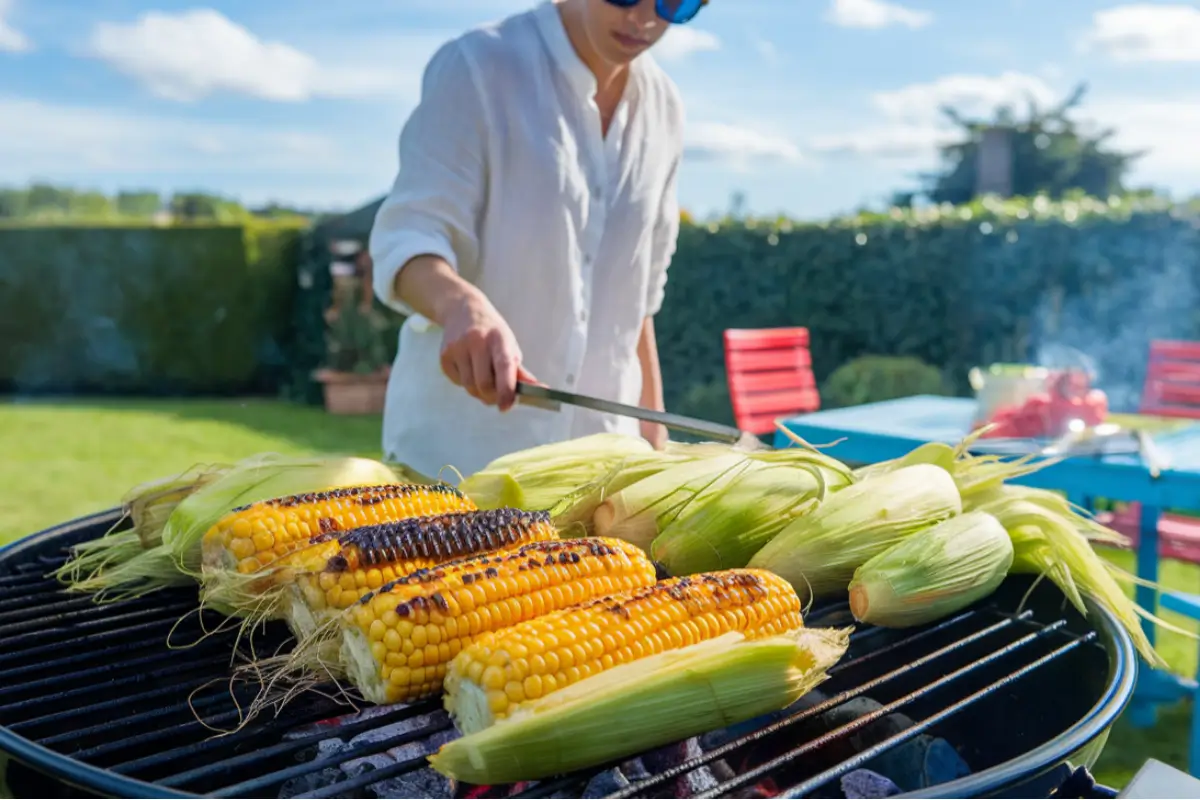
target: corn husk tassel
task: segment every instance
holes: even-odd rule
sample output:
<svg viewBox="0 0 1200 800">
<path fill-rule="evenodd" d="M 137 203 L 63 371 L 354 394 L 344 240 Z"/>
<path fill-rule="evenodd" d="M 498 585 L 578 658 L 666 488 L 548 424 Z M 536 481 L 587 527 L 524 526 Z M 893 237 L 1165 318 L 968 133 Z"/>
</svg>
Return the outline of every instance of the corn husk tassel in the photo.
<svg viewBox="0 0 1200 800">
<path fill-rule="evenodd" d="M 1128 632 L 1140 654 L 1153 666 L 1165 666 L 1165 660 L 1154 650 L 1138 619 L 1144 617 L 1162 626 L 1195 638 L 1195 634 L 1170 625 L 1134 603 L 1117 582 L 1118 569 L 1104 561 L 1095 551 L 1074 515 L 1065 515 L 1044 504 L 1031 501 L 1022 487 L 1006 486 L 969 506 L 994 515 L 1008 531 L 1014 546 L 1013 572 L 1043 576 L 1053 581 L 1080 613 L 1086 615 L 1085 595 L 1112 614 Z"/>
<path fill-rule="evenodd" d="M 849 586 L 851 610 L 858 621 L 885 627 L 899 628 L 919 626 L 953 614 L 990 595 L 1005 581 L 1013 562 L 1014 550 L 1009 534 L 996 518 L 984 512 L 975 511 L 956 516 L 916 534 L 871 558 L 856 570 Z"/>
<path fill-rule="evenodd" d="M 201 539 L 212 524 L 235 508 L 260 500 L 313 491 L 396 481 L 396 472 L 385 464 L 371 459 L 335 456 L 286 457 L 274 454 L 264 454 L 239 462 L 212 481 L 194 490 L 175 505 L 161 530 L 161 542 L 119 563 L 108 563 L 84 576 L 69 562 L 60 570 L 59 577 L 74 591 L 94 592 L 99 600 L 117 600 L 140 596 L 163 587 L 194 584 L 201 575 Z"/>
</svg>

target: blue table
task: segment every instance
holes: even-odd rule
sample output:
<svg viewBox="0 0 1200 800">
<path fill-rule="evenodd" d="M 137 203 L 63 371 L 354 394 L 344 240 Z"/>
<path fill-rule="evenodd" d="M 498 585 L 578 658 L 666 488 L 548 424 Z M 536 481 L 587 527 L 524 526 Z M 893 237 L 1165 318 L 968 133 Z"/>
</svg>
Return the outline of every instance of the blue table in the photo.
<svg viewBox="0 0 1200 800">
<path fill-rule="evenodd" d="M 1069 458 L 1015 482 L 1063 492 L 1075 503 L 1087 507 L 1091 497 L 1140 503 L 1142 510 L 1137 558 L 1137 573 L 1149 581 L 1158 581 L 1158 518 L 1163 508 L 1200 511 L 1200 424 L 1154 438 L 1154 442 L 1170 464 L 1156 479 L 1137 455 Z M 902 399 L 814 413 L 784 420 L 784 427 L 814 445 L 833 445 L 823 450 L 833 456 L 847 462 L 874 463 L 900 457 L 920 444 L 933 441 L 956 444 L 969 433 L 977 405 L 973 399 L 917 396 Z M 1196 685 L 1193 681 L 1142 668 L 1130 719 L 1138 726 L 1154 723 L 1154 703 L 1175 701 Z M 1158 599 L 1155 590 L 1138 586 L 1136 600 L 1143 608 L 1156 609 Z M 777 447 L 791 446 L 791 441 L 780 431 L 774 440 Z M 1153 644 L 1156 632 L 1151 622 L 1142 622 L 1148 637 Z"/>
</svg>

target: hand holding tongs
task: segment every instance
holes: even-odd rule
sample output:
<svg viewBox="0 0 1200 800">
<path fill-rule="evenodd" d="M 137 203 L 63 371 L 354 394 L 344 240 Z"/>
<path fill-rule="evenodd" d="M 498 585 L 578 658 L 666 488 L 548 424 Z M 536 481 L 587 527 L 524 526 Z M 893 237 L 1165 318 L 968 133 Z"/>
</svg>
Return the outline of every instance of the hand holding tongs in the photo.
<svg viewBox="0 0 1200 800">
<path fill-rule="evenodd" d="M 767 449 L 765 445 L 754 435 L 734 427 L 665 412 L 656 411 L 572 393 L 518 381 L 516 389 L 519 403 L 552 411 L 559 411 L 561 403 L 600 412 L 614 414 L 663 425 L 667 428 L 753 449 Z"/>
</svg>

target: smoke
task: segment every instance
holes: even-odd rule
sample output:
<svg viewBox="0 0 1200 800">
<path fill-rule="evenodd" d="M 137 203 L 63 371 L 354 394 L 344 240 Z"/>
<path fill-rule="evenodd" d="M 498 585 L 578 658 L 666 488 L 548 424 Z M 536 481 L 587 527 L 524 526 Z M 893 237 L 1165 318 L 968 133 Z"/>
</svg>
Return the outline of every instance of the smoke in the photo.
<svg viewBox="0 0 1200 800">
<path fill-rule="evenodd" d="M 1157 252 L 1147 253 L 1141 268 L 1135 276 L 1103 283 L 1104 263 L 1098 265 L 1099 278 L 1069 296 L 1060 290 L 1047 293 L 1041 300 L 1035 318 L 1040 326 L 1037 355 L 1040 364 L 1050 367 L 1083 367 L 1093 374 L 1093 385 L 1107 393 L 1110 411 L 1137 412 L 1140 403 L 1150 344 L 1155 339 L 1192 339 L 1196 337 L 1198 292 L 1195 283 L 1198 254 L 1189 242 L 1175 239 Z"/>
</svg>

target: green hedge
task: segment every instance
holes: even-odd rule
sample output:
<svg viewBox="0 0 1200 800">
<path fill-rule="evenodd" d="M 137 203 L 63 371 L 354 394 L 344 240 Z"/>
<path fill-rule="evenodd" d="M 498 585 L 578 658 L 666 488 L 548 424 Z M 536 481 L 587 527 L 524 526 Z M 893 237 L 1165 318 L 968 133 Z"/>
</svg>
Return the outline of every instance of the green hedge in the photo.
<svg viewBox="0 0 1200 800">
<path fill-rule="evenodd" d="M 288 362 L 299 233 L 296 227 L 253 223 L 246 226 L 0 226 L 0 390 L 17 392 L 222 393 L 274 390 Z"/>
<path fill-rule="evenodd" d="M 1200 230 L 1195 213 L 1152 200 L 1050 202 L 1040 199 L 859 216 L 816 225 L 748 220 L 683 226 L 662 312 L 656 321 L 668 409 L 729 421 L 721 332 L 730 327 L 806 326 L 811 330 L 814 370 L 821 383 L 840 365 L 864 354 L 911 356 L 942 369 L 956 392 L 968 393 L 967 372 L 974 365 L 1034 358 L 1040 344 L 1057 343 L 1079 348 L 1097 361 L 1101 384 L 1119 408 L 1136 407 L 1149 341 L 1155 338 L 1200 338 Z"/>
</svg>

